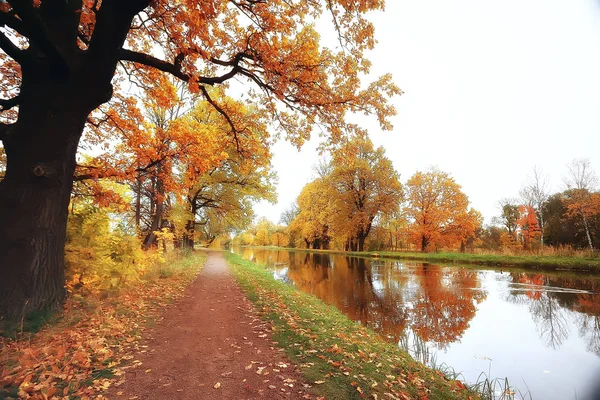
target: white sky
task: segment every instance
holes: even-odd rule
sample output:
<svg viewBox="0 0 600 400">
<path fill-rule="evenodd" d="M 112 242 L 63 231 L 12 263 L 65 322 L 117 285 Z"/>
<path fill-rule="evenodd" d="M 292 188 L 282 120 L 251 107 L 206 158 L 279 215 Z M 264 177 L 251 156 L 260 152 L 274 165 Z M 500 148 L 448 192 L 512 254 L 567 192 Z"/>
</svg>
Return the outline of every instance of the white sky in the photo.
<svg viewBox="0 0 600 400">
<path fill-rule="evenodd" d="M 404 183 L 414 173 L 434 165 L 451 174 L 469 197 L 473 207 L 482 212 L 487 222 L 498 213 L 498 199 L 516 196 L 536 164 L 548 174 L 552 193 L 563 190 L 567 164 L 574 158 L 588 158 L 596 172 L 600 174 L 600 0 L 388 0 L 385 12 L 373 15 L 378 43 L 371 55 L 373 78 L 389 71 L 405 94 L 394 100 L 398 113 L 392 120 L 395 130 L 383 133 L 373 119 L 363 120 L 375 145 L 384 147 Z M 279 176 L 278 204 L 260 203 L 255 206 L 257 217 L 264 216 L 275 222 L 296 198 L 304 185 L 313 178 L 312 166 L 317 162 L 316 143 L 310 142 L 299 152 L 287 143 L 275 144 L 273 165 Z"/>
</svg>

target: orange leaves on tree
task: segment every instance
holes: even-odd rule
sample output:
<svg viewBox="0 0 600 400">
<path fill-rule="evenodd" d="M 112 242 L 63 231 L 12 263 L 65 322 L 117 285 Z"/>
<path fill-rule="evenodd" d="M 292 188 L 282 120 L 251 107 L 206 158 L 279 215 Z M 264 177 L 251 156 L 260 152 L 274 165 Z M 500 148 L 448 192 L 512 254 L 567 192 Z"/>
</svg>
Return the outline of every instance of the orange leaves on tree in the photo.
<svg viewBox="0 0 600 400">
<path fill-rule="evenodd" d="M 469 201 L 467 196 L 462 192 L 460 187 L 449 174 L 433 168 L 428 172 L 418 172 L 407 181 L 408 204 L 406 212 L 412 223 L 409 229 L 413 243 L 422 251 L 426 251 L 432 247 L 454 246 L 472 235 L 477 227 L 481 226 L 482 218 L 478 211 L 468 209 Z"/>
<path fill-rule="evenodd" d="M 531 248 L 531 241 L 540 238 L 542 234 L 538 221 L 537 215 L 535 209 L 530 205 L 520 205 L 519 208 L 520 217 L 517 222 L 520 228 L 520 230 L 523 240 L 523 246 L 526 250 Z"/>
</svg>

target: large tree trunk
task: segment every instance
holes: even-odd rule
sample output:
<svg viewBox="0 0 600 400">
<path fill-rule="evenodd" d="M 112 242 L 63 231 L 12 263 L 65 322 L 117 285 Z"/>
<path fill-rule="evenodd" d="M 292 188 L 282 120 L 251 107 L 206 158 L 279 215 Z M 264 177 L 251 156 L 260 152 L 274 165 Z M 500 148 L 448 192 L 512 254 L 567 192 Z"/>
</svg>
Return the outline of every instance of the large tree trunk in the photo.
<svg viewBox="0 0 600 400">
<path fill-rule="evenodd" d="M 6 178 L 0 183 L 0 318 L 17 318 L 59 303 L 65 297 L 64 278 L 64 249 L 68 208 L 76 163 L 77 146 L 89 113 L 112 97 L 112 81 L 122 46 L 130 29 L 133 17 L 149 4 L 149 0 L 129 0 L 125 1 L 104 1 L 96 16 L 94 32 L 88 48 L 85 52 L 80 51 L 76 43 L 80 14 L 73 12 L 73 5 L 43 2 L 38 11 L 23 25 L 34 24 L 48 44 L 40 46 L 36 39 L 30 40 L 28 49 L 9 56 L 21 65 L 22 79 L 18 102 L 18 121 L 6 131 L 3 127 L 2 140 L 7 156 Z M 18 8 L 28 9 L 24 4 Z"/>
<path fill-rule="evenodd" d="M 427 242 L 429 242 L 426 236 L 426 235 L 423 234 L 421 238 L 421 252 L 425 252 L 429 243 Z"/>
<path fill-rule="evenodd" d="M 364 251 L 364 246 L 366 238 L 365 236 L 360 236 L 357 238 L 358 244 L 358 251 L 360 252 Z"/>
<path fill-rule="evenodd" d="M 161 179 L 157 176 L 156 181 L 155 200 L 154 198 L 155 205 L 154 214 L 153 212 L 151 225 L 149 231 L 144 239 L 142 247 L 145 250 L 158 246 L 158 239 L 156 232 L 160 231 L 163 227 L 164 214 L 165 208 L 165 192 L 164 185 Z M 157 168 L 157 175 L 160 173 L 158 166 Z"/>
<path fill-rule="evenodd" d="M 184 247 L 190 249 L 194 249 L 195 241 L 195 227 L 196 223 L 195 220 L 196 214 L 198 210 L 196 204 L 196 200 L 190 202 L 191 214 L 191 218 L 186 222 L 186 226 L 183 241 Z"/>
<path fill-rule="evenodd" d="M 25 81 L 22 87 L 19 117 L 4 145 L 7 156 L 7 166 L 5 178 L 0 185 L 0 317 L 10 319 L 19 318 L 61 303 L 65 295 L 64 262 L 64 250 L 68 209 L 76 161 L 77 146 L 87 117 L 93 106 L 85 107 L 81 95 L 76 88 L 63 85 L 38 84 L 31 88 Z"/>
</svg>

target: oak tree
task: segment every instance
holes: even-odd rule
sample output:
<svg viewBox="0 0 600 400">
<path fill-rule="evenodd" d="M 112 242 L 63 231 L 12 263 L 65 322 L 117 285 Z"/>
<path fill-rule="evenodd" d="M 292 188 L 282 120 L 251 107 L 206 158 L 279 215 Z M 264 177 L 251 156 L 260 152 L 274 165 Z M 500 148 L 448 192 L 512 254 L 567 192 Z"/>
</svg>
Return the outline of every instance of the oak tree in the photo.
<svg viewBox="0 0 600 400">
<path fill-rule="evenodd" d="M 398 211 L 400 203 L 403 198 L 403 191 L 399 179 L 399 175 L 395 170 L 390 159 L 386 157 L 383 147 L 375 149 L 372 142 L 367 138 L 358 137 L 350 141 L 335 152 L 332 164 L 332 171 L 328 178 L 329 183 L 334 190 L 332 196 L 335 202 L 334 231 L 339 234 L 343 233 L 348 242 L 348 247 L 353 250 L 363 251 L 366 239 L 370 232 L 376 219 L 384 216 L 388 216 Z"/>
<path fill-rule="evenodd" d="M 431 246 L 452 246 L 459 243 L 471 234 L 478 225 L 474 219 L 480 218 L 479 213 L 468 210 L 469 201 L 467 196 L 462 192 L 461 188 L 449 174 L 434 168 L 427 172 L 417 172 L 409 179 L 406 185 L 407 191 L 407 214 L 412 222 L 410 233 L 413 241 L 423 252 L 428 250 Z"/>
<path fill-rule="evenodd" d="M 373 27 L 364 16 L 370 11 L 383 9 L 384 0 L 349 1 L 343 0 L 314 1 L 194 0 L 1 0 L 0 5 L 0 52 L 2 122 L 0 132 L 7 158 L 6 176 L 0 184 L 0 316 L 17 317 L 61 302 L 64 297 L 64 249 L 67 214 L 80 139 L 90 112 L 112 98 L 114 77 L 117 70 L 130 76 L 147 76 L 146 80 L 160 79 L 159 70 L 189 83 L 190 90 L 201 95 L 225 120 L 234 139 L 243 130 L 230 115 L 237 110 L 223 103 L 220 96 L 211 94 L 209 86 L 224 86 L 234 80 L 248 88 L 245 101 L 254 103 L 290 141 L 300 145 L 308 138 L 313 126 L 318 123 L 334 142 L 357 127 L 344 121 L 348 112 L 358 111 L 375 115 L 383 128 L 390 128 L 388 119 L 395 111 L 386 98 L 400 93 L 388 74 L 367 85 L 361 85 L 360 76 L 368 73 L 370 64 L 363 54 L 374 45 Z M 339 40 L 338 49 L 320 47 L 314 21 L 328 18 Z M 169 95 L 158 93 L 166 100 Z"/>
</svg>

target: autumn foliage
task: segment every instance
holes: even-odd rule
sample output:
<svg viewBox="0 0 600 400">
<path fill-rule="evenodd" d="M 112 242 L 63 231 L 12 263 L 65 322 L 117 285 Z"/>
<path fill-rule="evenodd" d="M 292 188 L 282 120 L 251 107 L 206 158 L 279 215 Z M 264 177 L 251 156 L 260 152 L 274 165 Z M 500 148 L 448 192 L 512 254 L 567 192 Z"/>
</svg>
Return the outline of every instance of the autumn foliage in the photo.
<svg viewBox="0 0 600 400">
<path fill-rule="evenodd" d="M 285 138 L 300 147 L 317 126 L 331 145 L 351 135 L 364 133 L 361 128 L 346 121 L 348 114 L 356 112 L 374 116 L 383 130 L 392 128 L 389 119 L 396 112 L 387 99 L 401 93 L 387 74 L 366 83 L 371 64 L 364 55 L 374 46 L 374 28 L 365 15 L 384 8 L 383 0 L 355 1 L 229 1 L 117 0 L 66 2 L 44 0 L 24 2 L 11 0 L 0 2 L 1 137 L 6 155 L 6 174 L 0 185 L 0 223 L 17 229 L 0 231 L 0 250 L 5 256 L 0 263 L 0 312 L 14 318 L 64 301 L 64 249 L 69 202 L 74 181 L 111 177 L 135 188 L 137 209 L 148 208 L 147 220 L 136 214 L 136 227 L 144 232 L 144 248 L 156 247 L 158 231 L 187 232 L 188 241 L 192 230 L 175 227 L 176 201 L 184 197 L 195 179 L 229 160 L 264 154 L 274 136 Z M 337 41 L 323 44 L 314 22 L 319 20 Z M 82 148 L 104 151 L 89 162 L 79 164 Z"/>
<path fill-rule="evenodd" d="M 453 247 L 460 243 L 464 243 L 468 238 L 473 236 L 475 231 L 482 224 L 482 217 L 477 211 L 468 208 L 469 202 L 467 196 L 462 192 L 460 187 L 448 173 L 433 169 L 428 172 L 418 172 L 410 178 L 407 184 L 407 198 L 408 206 L 406 211 L 411 223 L 409 229 L 412 242 L 424 251 L 435 248 Z"/>
<path fill-rule="evenodd" d="M 385 157 L 383 148 L 374 149 L 373 145 L 369 139 L 357 137 L 333 152 L 332 160 L 320 177 L 304 187 L 297 200 L 298 213 L 290 226 L 290 231 L 302 239 L 309 248 L 328 248 L 333 238 L 344 248 L 363 251 L 365 241 L 378 219 L 397 210 L 403 194 L 398 175 L 389 159 Z"/>
</svg>

